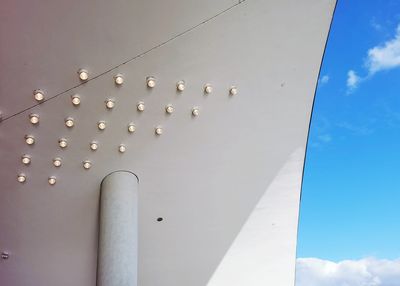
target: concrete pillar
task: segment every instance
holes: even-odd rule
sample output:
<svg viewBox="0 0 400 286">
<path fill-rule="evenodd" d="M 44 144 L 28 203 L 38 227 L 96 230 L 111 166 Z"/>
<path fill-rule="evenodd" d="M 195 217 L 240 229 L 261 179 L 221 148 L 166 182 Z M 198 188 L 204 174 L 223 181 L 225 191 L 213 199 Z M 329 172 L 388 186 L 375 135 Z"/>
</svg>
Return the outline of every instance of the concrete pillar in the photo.
<svg viewBox="0 0 400 286">
<path fill-rule="evenodd" d="M 101 185 L 100 210 L 100 222 L 99 239 L 98 258 L 97 281 L 98 286 L 138 286 L 138 179 L 134 174 L 124 171 L 119 171 L 110 174 L 105 177 Z"/>
</svg>

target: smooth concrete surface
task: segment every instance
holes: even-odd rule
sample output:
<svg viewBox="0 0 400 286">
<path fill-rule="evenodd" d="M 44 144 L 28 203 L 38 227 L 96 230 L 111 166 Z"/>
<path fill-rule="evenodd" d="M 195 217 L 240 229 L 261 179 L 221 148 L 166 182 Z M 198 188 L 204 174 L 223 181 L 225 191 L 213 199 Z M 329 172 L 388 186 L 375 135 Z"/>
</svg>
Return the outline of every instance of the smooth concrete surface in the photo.
<svg viewBox="0 0 400 286">
<path fill-rule="evenodd" d="M 10 259 L 0 261 L 0 285 L 15 286 L 24 285 L 95 286 L 97 278 L 98 233 L 100 183 L 106 175 L 118 170 L 134 172 L 140 179 L 138 226 L 138 285 L 146 286 L 206 285 L 229 249 L 262 196 L 295 151 L 305 149 L 315 87 L 334 6 L 335 0 L 311 0 L 181 1 L 72 1 L 18 0 L 3 2 L 0 11 L 2 21 L 0 50 L 1 68 L 0 110 L 4 109 L 6 116 L 0 127 L 0 250 L 10 252 Z M 33 87 L 43 89 L 51 99 L 37 105 L 30 92 Z M 90 71 L 89 81 L 80 85 L 76 72 L 82 66 Z M 293 224 L 297 223 L 297 204 L 289 204 L 285 207 Z M 293 256 L 293 245 L 279 249 L 279 257 Z M 112 77 L 119 73 L 124 74 L 123 86 L 116 86 Z M 31 113 L 40 114 L 40 124 L 32 125 L 28 120 Z M 146 87 L 146 76 L 156 77 L 156 86 L 151 89 Z M 80 94 L 81 102 L 79 107 L 71 105 L 71 95 Z M 24 140 L 25 135 L 35 135 L 36 143 L 29 147 Z M 272 240 L 265 240 L 265 247 L 277 240 L 287 239 L 284 231 Z M 66 128 L 64 119 L 72 116 L 76 122 L 73 128 Z M 68 147 L 63 149 L 58 146 L 58 139 L 63 137 L 68 138 Z M 183 79 L 187 85 L 183 92 L 176 91 L 176 83 Z M 274 263 L 277 259 L 276 252 L 272 252 L 263 263 Z M 31 155 L 30 165 L 23 165 L 20 158 L 24 154 Z M 115 100 L 115 106 L 111 111 L 105 107 L 105 99 Z M 106 120 L 107 128 L 101 132 L 96 126 L 99 120 Z M 213 85 L 213 93 L 205 95 L 203 89 L 206 83 Z M 26 175 L 26 183 L 18 183 L 17 176 L 20 172 Z M 171 103 L 175 109 L 174 114 L 166 114 L 165 107 Z M 90 141 L 97 141 L 99 148 L 93 152 L 89 147 Z M 146 104 L 142 113 L 135 108 L 140 100 Z M 132 121 L 137 130 L 130 134 L 126 127 Z M 63 160 L 59 168 L 53 166 L 55 156 Z M 230 86 L 237 86 L 237 95 L 229 96 Z M 89 159 L 93 165 L 85 170 L 81 163 Z M 56 185 L 48 185 L 49 176 L 56 176 Z M 162 126 L 163 134 L 158 137 L 155 133 L 156 126 Z M 199 108 L 199 117 L 192 116 L 192 107 Z M 120 144 L 126 145 L 126 153 L 117 151 Z"/>
<path fill-rule="evenodd" d="M 304 150 L 300 148 L 292 154 L 269 186 L 252 212 L 207 285 L 208 286 L 241 286 L 245 285 L 258 286 L 274 285 L 279 286 L 295 285 L 296 245 L 300 194 L 298 190 L 301 188 L 304 157 Z"/>
<path fill-rule="evenodd" d="M 189 30 L 195 26 L 236 5 L 237 0 L 167 0 L 148 0 L 144 1 L 118 0 L 8 0 L 2 0 L 0 10 L 0 82 L 0 91 L 1 97 L 0 108 L 5 119 L 21 111 L 37 105 L 32 94 L 35 89 L 42 89 L 46 94 L 46 98 L 51 98 L 82 83 L 77 76 L 78 69 L 88 69 L 90 78 L 94 78 L 120 65 L 149 51 Z"/>
<path fill-rule="evenodd" d="M 100 194 L 100 207 L 98 261 L 97 276 L 97 286 L 137 286 L 138 280 L 138 190 L 138 179 L 134 174 L 124 171 L 116 171 L 106 176 L 102 182 Z"/>
</svg>

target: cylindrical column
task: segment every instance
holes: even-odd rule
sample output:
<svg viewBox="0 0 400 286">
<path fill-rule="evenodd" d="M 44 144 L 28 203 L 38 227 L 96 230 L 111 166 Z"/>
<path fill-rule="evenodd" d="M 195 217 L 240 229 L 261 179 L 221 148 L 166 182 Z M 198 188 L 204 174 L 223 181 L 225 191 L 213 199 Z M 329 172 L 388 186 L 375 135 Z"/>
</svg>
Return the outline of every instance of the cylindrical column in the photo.
<svg viewBox="0 0 400 286">
<path fill-rule="evenodd" d="M 138 181 L 136 176 L 129 172 L 120 171 L 109 174 L 105 177 L 101 185 L 100 210 L 100 220 L 99 241 L 98 258 L 97 281 L 97 286 L 138 286 L 138 277 L 137 273 L 138 267 Z"/>
</svg>

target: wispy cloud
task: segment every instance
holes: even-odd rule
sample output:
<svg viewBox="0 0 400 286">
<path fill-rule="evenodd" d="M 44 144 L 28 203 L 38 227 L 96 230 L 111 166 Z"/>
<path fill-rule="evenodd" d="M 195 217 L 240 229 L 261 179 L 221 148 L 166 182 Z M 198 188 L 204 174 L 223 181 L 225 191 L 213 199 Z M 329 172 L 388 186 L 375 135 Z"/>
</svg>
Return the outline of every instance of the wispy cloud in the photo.
<svg viewBox="0 0 400 286">
<path fill-rule="evenodd" d="M 329 75 L 326 75 L 322 76 L 319 80 L 319 82 L 321 86 L 327 84 L 329 82 L 330 78 L 330 77 Z"/>
<path fill-rule="evenodd" d="M 337 124 L 336 123 L 337 127 L 345 129 L 354 135 L 362 135 L 360 136 L 369 135 L 371 134 L 375 131 L 370 126 L 366 125 L 359 126 L 352 123 L 346 122 L 341 122 Z"/>
<path fill-rule="evenodd" d="M 347 260 L 336 262 L 314 258 L 297 258 L 296 279 L 296 286 L 345 286 L 349 285 L 354 286 L 395 286 L 399 285 L 400 277 L 400 259 L 396 260 L 390 260 L 369 258 L 358 260 Z"/>
<path fill-rule="evenodd" d="M 348 93 L 350 93 L 356 89 L 359 85 L 361 81 L 369 79 L 376 73 L 384 70 L 388 70 L 400 67 L 400 25 L 398 25 L 394 37 L 385 42 L 378 45 L 368 50 L 366 59 L 364 64 L 366 71 L 366 76 L 362 77 L 358 76 L 354 70 L 349 70 L 347 76 L 347 81 Z"/>
<path fill-rule="evenodd" d="M 309 145 L 312 147 L 319 148 L 323 147 L 323 145 L 332 141 L 333 137 L 330 132 L 330 128 L 331 124 L 329 120 L 322 116 L 314 121 L 313 122 L 312 129 L 313 131 L 311 136 L 310 137 Z"/>
<path fill-rule="evenodd" d="M 400 126 L 400 112 L 394 108 L 396 105 L 383 100 L 382 100 L 377 104 L 376 109 L 379 115 L 378 119 L 379 119 L 381 124 L 387 127 L 392 128 L 399 128 Z"/>
<path fill-rule="evenodd" d="M 382 25 L 378 23 L 375 17 L 371 19 L 370 24 L 373 29 L 379 32 L 380 31 L 381 31 L 383 27 L 382 26 Z"/>
<path fill-rule="evenodd" d="M 329 134 L 322 134 L 324 135 L 320 135 L 319 134 L 318 139 L 321 141 L 325 143 L 331 142 L 332 140 L 332 136 Z"/>
<path fill-rule="evenodd" d="M 381 45 L 372 48 L 368 50 L 368 56 L 366 62 L 366 66 L 368 70 L 371 75 L 379 71 L 392 69 L 395 68 L 400 67 L 400 25 L 396 28 L 396 33 L 394 38 L 389 40 Z"/>
<path fill-rule="evenodd" d="M 349 70 L 347 74 L 347 83 L 348 93 L 350 93 L 355 89 L 357 88 L 361 80 L 361 79 L 354 70 Z"/>
</svg>

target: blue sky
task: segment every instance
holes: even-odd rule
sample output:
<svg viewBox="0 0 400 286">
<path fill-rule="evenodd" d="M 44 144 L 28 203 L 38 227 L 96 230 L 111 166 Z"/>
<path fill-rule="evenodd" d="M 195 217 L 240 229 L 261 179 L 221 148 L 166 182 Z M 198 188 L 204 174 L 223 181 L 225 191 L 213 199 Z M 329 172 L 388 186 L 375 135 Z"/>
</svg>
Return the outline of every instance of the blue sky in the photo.
<svg viewBox="0 0 400 286">
<path fill-rule="evenodd" d="M 336 10 L 321 71 L 312 120 L 302 192 L 298 247 L 298 257 L 312 257 L 337 262 L 348 259 L 357 260 L 370 257 L 394 260 L 400 258 L 400 5 L 400 1 L 383 1 L 339 0 Z"/>
</svg>

